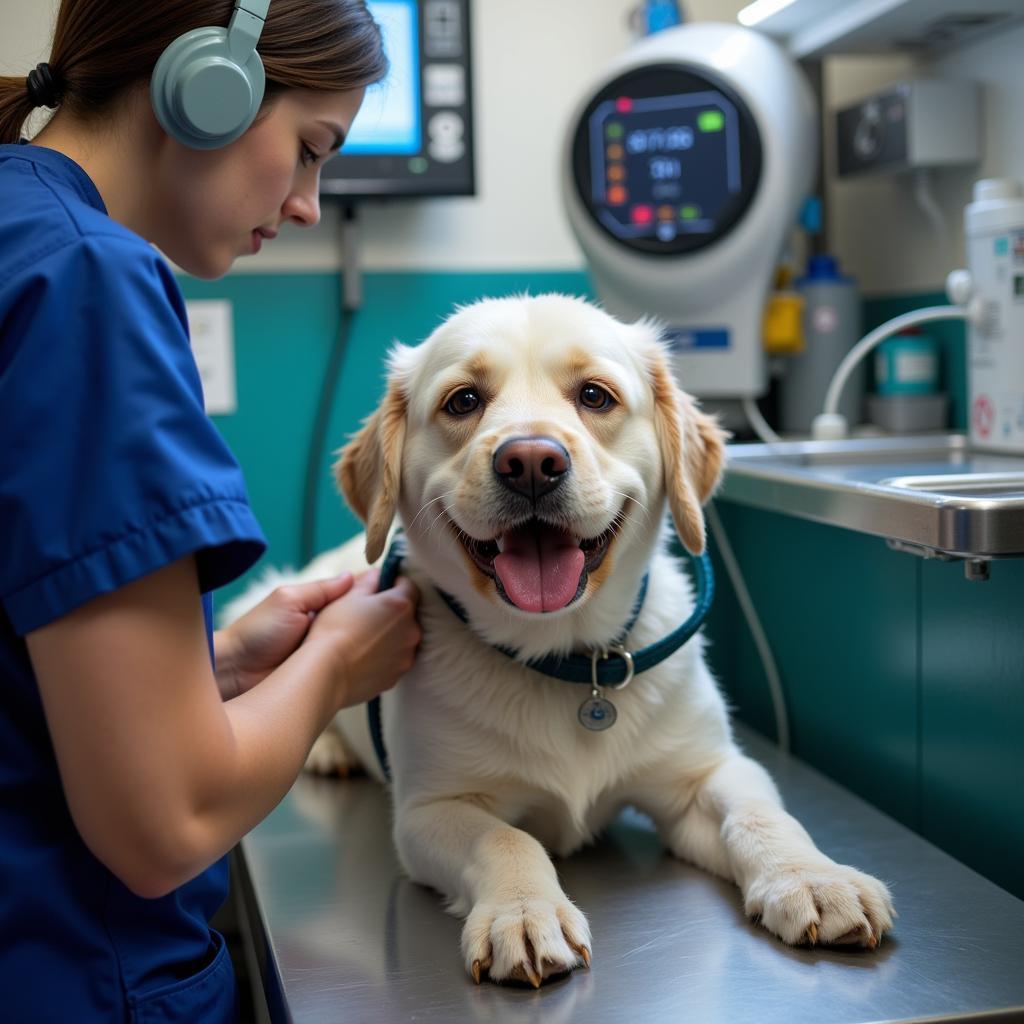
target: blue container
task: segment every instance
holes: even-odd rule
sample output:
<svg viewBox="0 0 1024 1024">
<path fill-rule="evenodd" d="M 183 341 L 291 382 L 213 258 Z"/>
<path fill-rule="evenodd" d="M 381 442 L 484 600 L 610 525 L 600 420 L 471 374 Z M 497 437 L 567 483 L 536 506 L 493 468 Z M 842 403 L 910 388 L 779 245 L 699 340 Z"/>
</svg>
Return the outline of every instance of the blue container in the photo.
<svg viewBox="0 0 1024 1024">
<path fill-rule="evenodd" d="M 894 336 L 881 343 L 876 351 L 874 363 L 875 375 L 875 392 L 880 395 L 923 395 L 937 392 L 939 384 L 939 348 L 935 339 L 928 335 L 912 334 Z"/>
</svg>

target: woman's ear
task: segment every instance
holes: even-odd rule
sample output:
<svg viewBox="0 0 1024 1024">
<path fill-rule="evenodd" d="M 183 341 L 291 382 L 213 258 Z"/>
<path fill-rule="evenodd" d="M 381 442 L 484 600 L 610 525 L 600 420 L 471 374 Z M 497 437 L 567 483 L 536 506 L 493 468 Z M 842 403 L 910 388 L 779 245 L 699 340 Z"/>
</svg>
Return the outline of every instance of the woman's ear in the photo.
<svg viewBox="0 0 1024 1024">
<path fill-rule="evenodd" d="M 677 532 L 687 550 L 696 555 L 702 554 L 705 547 L 705 525 L 702 506 L 710 497 L 720 481 L 724 459 L 724 443 L 728 436 L 713 417 L 700 411 L 692 398 L 680 390 L 672 377 L 664 351 L 660 349 L 649 362 L 654 397 L 655 425 L 662 456 L 666 493 Z"/>
<path fill-rule="evenodd" d="M 366 558 L 371 565 L 381 556 L 396 512 L 400 488 L 402 451 L 405 439 L 407 403 L 397 384 L 392 381 L 380 406 L 364 423 L 362 427 L 340 451 L 334 468 L 338 485 L 348 504 L 366 526 Z"/>
</svg>

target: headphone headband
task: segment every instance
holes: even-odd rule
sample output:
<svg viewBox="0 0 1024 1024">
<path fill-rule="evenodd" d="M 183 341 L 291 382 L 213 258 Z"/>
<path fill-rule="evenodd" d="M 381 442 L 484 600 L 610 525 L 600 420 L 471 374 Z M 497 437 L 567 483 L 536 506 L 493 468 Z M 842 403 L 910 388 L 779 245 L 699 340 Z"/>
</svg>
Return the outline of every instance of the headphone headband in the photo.
<svg viewBox="0 0 1024 1024">
<path fill-rule="evenodd" d="M 232 57 L 239 62 L 244 62 L 255 49 L 264 25 L 269 6 L 269 0 L 237 0 L 228 27 L 228 47 Z"/>
</svg>

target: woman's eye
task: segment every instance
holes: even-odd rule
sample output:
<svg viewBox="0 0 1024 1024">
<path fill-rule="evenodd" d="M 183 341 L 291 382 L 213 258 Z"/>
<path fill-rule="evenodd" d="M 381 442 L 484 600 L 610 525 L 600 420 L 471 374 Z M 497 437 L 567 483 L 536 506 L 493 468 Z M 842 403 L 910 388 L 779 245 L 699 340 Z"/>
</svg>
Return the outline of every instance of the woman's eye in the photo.
<svg viewBox="0 0 1024 1024">
<path fill-rule="evenodd" d="M 590 409 L 605 409 L 611 406 L 614 401 L 611 396 L 604 388 L 592 383 L 588 383 L 583 386 L 580 392 L 580 401 L 583 406 Z"/>
<path fill-rule="evenodd" d="M 301 146 L 301 159 L 303 164 L 307 166 L 315 164 L 318 158 L 318 154 L 307 145 L 304 142 Z"/>
<path fill-rule="evenodd" d="M 473 412 L 479 407 L 480 401 L 478 394 L 472 389 L 466 388 L 455 393 L 448 401 L 445 406 L 445 410 L 453 415 L 460 416 Z"/>
</svg>

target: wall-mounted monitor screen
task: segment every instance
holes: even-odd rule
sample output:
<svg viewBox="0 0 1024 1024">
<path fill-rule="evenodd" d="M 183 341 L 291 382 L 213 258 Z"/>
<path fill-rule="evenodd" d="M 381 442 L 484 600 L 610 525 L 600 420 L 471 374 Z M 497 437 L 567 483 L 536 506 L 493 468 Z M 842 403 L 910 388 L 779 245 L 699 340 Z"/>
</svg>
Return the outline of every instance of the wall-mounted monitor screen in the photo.
<svg viewBox="0 0 1024 1024">
<path fill-rule="evenodd" d="M 470 195 L 475 191 L 473 149 L 469 0 L 368 0 L 368 7 L 381 28 L 391 69 L 385 80 L 369 88 L 341 153 L 326 164 L 321 175 L 321 193 L 346 198 L 397 196 Z"/>
</svg>

